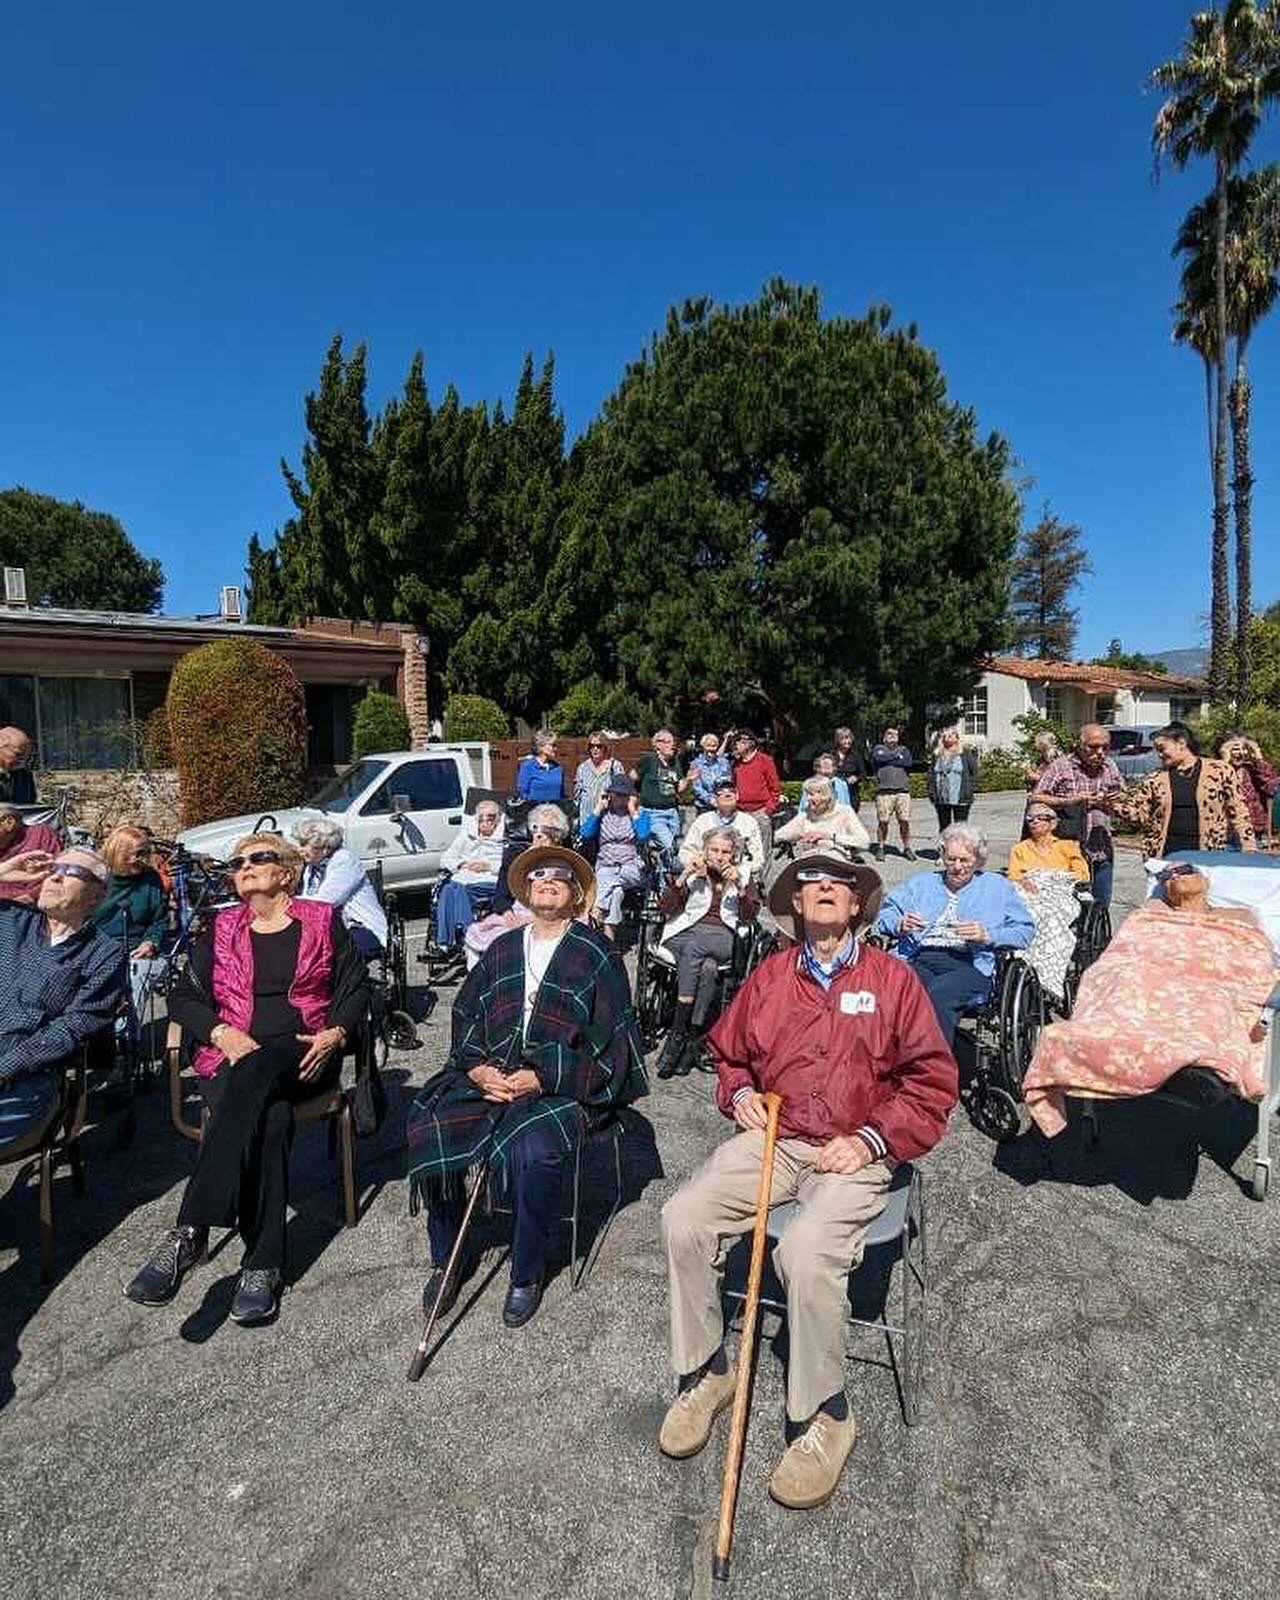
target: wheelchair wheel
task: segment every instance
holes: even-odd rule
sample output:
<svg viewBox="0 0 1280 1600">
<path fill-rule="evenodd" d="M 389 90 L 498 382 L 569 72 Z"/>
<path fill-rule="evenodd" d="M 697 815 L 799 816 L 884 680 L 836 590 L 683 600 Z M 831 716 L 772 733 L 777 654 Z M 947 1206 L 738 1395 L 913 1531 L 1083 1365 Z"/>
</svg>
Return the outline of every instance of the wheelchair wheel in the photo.
<svg viewBox="0 0 1280 1600">
<path fill-rule="evenodd" d="M 1113 936 L 1108 909 L 1094 904 L 1087 907 L 1080 926 L 1075 960 L 1079 975 L 1084 972 L 1106 948 Z"/>
<path fill-rule="evenodd" d="M 651 959 L 637 967 L 636 1011 L 643 1046 L 647 1051 L 655 1045 L 668 1024 L 670 1015 L 670 971 L 659 962 Z"/>
<path fill-rule="evenodd" d="M 1044 1018 L 1044 997 L 1036 971 L 1026 961 L 1016 961 L 1001 992 L 1000 1031 L 1000 1049 L 996 1066 L 1001 1080 L 998 1086 L 1012 1099 L 1015 1109 L 1022 1096 L 1022 1082 L 1034 1052 Z"/>
</svg>

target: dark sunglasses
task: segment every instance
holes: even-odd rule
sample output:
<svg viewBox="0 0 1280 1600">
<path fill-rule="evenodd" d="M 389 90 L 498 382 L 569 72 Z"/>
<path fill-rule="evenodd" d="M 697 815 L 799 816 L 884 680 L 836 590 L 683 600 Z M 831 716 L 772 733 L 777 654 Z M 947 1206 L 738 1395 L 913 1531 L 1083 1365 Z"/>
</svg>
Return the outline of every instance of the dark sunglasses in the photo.
<svg viewBox="0 0 1280 1600">
<path fill-rule="evenodd" d="M 65 877 L 75 879 L 89 883 L 98 883 L 102 881 L 96 873 L 87 867 L 72 863 L 55 863 L 49 870 L 49 876 L 56 877 Z"/>
<path fill-rule="evenodd" d="M 1192 862 L 1178 862 L 1163 868 L 1156 876 L 1157 883 L 1164 884 L 1174 877 L 1193 874 L 1198 870 Z"/>
<path fill-rule="evenodd" d="M 239 871 L 246 865 L 258 866 L 267 864 L 280 865 L 283 858 L 277 850 L 260 849 L 231 857 L 226 864 L 228 869 L 234 873 Z"/>
</svg>

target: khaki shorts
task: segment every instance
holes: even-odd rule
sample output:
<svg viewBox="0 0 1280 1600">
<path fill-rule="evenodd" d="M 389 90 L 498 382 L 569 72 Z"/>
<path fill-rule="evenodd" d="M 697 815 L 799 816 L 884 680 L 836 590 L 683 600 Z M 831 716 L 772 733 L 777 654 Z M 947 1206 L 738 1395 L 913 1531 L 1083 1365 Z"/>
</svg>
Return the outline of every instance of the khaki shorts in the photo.
<svg viewBox="0 0 1280 1600">
<path fill-rule="evenodd" d="M 875 798 L 877 822 L 886 823 L 895 817 L 902 823 L 909 823 L 911 799 L 909 792 L 904 791 L 897 792 L 878 793 Z"/>
</svg>

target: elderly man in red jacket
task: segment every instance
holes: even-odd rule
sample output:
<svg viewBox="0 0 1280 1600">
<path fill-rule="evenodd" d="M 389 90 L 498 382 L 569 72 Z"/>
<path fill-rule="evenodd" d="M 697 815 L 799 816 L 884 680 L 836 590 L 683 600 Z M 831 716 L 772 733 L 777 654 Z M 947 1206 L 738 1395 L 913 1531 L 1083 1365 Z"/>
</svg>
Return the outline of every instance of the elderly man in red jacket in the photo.
<svg viewBox="0 0 1280 1600">
<path fill-rule="evenodd" d="M 787 866 L 770 893 L 770 910 L 794 943 L 761 963 L 707 1038 L 719 1070 L 719 1107 L 739 1128 L 664 1206 L 662 1219 L 669 1271 L 672 1362 L 680 1385 L 660 1432 L 660 1449 L 676 1459 L 694 1455 L 707 1443 L 716 1415 L 731 1401 L 735 1377 L 724 1350 L 720 1284 L 728 1242 L 752 1227 L 763 1153 L 764 1091 L 783 1097 L 772 1185 L 772 1204 L 795 1200 L 800 1208 L 772 1255 L 787 1296 L 790 1352 L 787 1374 L 788 1446 L 769 1485 L 775 1500 L 797 1509 L 821 1505 L 835 1489 L 856 1431 L 843 1386 L 847 1274 L 861 1260 L 865 1230 L 884 1207 L 895 1164 L 924 1154 L 940 1139 L 957 1098 L 957 1070 L 923 986 L 908 965 L 864 943 L 856 933 L 875 916 L 882 885 L 873 869 L 823 855 L 807 855 Z"/>
</svg>

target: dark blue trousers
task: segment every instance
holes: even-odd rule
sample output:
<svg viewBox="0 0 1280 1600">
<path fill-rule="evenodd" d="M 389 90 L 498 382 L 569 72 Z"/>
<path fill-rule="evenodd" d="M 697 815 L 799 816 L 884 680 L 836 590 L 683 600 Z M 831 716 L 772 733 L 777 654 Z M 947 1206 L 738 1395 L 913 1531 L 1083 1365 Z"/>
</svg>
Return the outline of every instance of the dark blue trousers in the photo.
<svg viewBox="0 0 1280 1600">
<path fill-rule="evenodd" d="M 557 1204 L 564 1153 L 560 1137 L 551 1126 L 535 1122 L 506 1148 L 507 1178 L 514 1215 L 510 1281 L 521 1286 L 541 1278 L 545 1265 L 551 1230 L 557 1219 Z M 461 1192 L 445 1195 L 433 1184 L 427 1192 L 427 1227 L 432 1266 L 443 1267 L 457 1237 L 465 1202 Z"/>
<path fill-rule="evenodd" d="M 913 966 L 924 985 L 934 1008 L 940 1028 L 948 1044 L 953 1045 L 958 1015 L 967 1007 L 985 1000 L 991 992 L 992 979 L 977 971 L 969 954 L 949 950 L 925 948 L 918 953 Z"/>
</svg>

